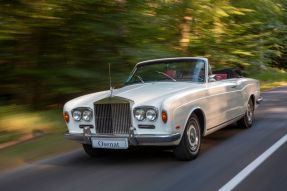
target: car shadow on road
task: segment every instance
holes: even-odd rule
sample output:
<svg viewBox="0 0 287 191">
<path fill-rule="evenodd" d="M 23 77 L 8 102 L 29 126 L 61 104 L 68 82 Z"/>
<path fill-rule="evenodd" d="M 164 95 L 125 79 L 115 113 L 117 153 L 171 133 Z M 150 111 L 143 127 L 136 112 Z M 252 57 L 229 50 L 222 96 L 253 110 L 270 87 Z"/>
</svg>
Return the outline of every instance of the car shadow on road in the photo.
<svg viewBox="0 0 287 191">
<path fill-rule="evenodd" d="M 240 127 L 235 124 L 232 124 L 228 126 L 207 136 L 205 137 L 204 137 L 202 145 L 202 150 L 201 150 L 203 153 L 209 151 L 207 150 L 211 149 L 217 145 L 222 143 L 227 140 L 233 137 L 242 132 L 243 132 L 244 129 Z"/>
<path fill-rule="evenodd" d="M 39 162 L 38 164 L 48 165 L 65 166 L 72 166 L 83 167 L 87 166 L 120 165 L 133 165 L 149 163 L 179 163 L 182 161 L 177 161 L 173 154 L 171 149 L 165 150 L 161 148 L 155 148 L 144 147 L 128 150 L 117 150 L 103 153 L 102 155 L 95 158 L 92 158 L 86 155 L 86 154 L 82 149 L 43 161 Z M 204 137 L 201 151 L 200 156 L 210 151 L 218 145 L 223 143 L 237 134 L 241 133 L 243 129 L 235 125 L 231 125 L 210 135 Z"/>
</svg>

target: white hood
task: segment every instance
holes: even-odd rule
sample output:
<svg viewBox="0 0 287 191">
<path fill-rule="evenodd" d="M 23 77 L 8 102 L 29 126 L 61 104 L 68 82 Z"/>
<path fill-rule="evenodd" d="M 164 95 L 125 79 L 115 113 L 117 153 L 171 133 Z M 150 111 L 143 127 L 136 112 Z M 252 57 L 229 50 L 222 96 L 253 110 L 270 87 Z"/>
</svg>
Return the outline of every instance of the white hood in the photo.
<svg viewBox="0 0 287 191">
<path fill-rule="evenodd" d="M 143 104 L 147 102 L 152 101 L 159 98 L 163 98 L 179 91 L 187 90 L 192 88 L 196 88 L 201 86 L 200 84 L 196 84 L 187 82 L 155 82 L 153 83 L 149 83 L 133 85 L 128 86 L 115 90 L 113 95 L 116 96 L 122 97 L 133 101 L 138 104 Z"/>
<path fill-rule="evenodd" d="M 141 104 L 145 105 L 150 103 L 150 101 L 154 101 L 158 99 L 163 99 L 167 96 L 175 93 L 180 91 L 189 90 L 194 90 L 202 86 L 202 84 L 193 83 L 189 82 L 151 82 L 153 83 L 138 84 L 126 86 L 118 89 L 113 89 L 113 96 L 116 96 L 128 99 L 134 101 L 137 105 Z M 70 101 L 66 105 L 66 107 L 80 107 L 91 106 L 94 102 L 99 100 L 110 96 L 110 90 L 101 92 L 90 94 L 76 98 Z"/>
</svg>

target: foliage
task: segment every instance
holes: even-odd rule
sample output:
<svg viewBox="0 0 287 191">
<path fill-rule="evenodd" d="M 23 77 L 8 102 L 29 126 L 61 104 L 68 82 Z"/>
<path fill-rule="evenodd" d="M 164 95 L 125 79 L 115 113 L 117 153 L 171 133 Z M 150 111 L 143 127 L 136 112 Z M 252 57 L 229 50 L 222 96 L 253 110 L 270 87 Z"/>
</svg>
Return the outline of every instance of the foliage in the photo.
<svg viewBox="0 0 287 191">
<path fill-rule="evenodd" d="M 51 110 L 39 111 L 35 112 L 28 109 L 24 106 L 2 106 L 0 108 L 0 150 L 3 145 L 1 144 L 13 141 L 19 142 L 27 140 L 45 135 L 52 134 L 62 134 L 66 131 L 65 127 L 65 123 L 62 117 L 62 110 Z"/>
<path fill-rule="evenodd" d="M 9 147 L 1 149 L 0 162 L 0 171 L 2 172 L 6 170 L 30 163 L 34 161 L 46 158 L 49 156 L 57 155 L 61 153 L 68 152 L 75 149 L 80 148 L 80 145 L 75 142 L 69 141 L 71 140 L 63 139 L 63 134 L 49 134 L 49 135 L 36 138 L 29 141 L 21 142 L 23 143 L 15 145 L 13 147 Z"/>
<path fill-rule="evenodd" d="M 112 1 L 102 0 L 44 0 L 1 0 L 0 5 L 0 71 L 2 77 L 0 83 L 0 103 L 7 104 L 29 104 L 35 107 L 42 108 L 47 105 L 63 103 L 75 96 L 108 88 L 108 63 L 111 63 L 113 83 L 114 86 L 120 86 L 127 76 L 136 62 L 152 58 L 180 56 L 204 56 L 209 58 L 214 68 L 240 66 L 252 71 L 263 70 L 268 66 L 286 68 L 287 42 L 287 3 L 283 0 L 263 0 L 253 1 L 243 0 L 239 1 L 233 0 L 176 0 L 116 0 Z"/>
</svg>

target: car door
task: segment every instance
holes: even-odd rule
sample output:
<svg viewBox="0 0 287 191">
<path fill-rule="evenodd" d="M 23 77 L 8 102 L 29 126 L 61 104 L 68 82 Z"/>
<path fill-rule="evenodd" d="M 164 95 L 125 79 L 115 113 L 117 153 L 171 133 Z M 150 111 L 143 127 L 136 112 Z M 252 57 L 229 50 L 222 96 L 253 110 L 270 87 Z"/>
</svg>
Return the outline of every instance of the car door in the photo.
<svg viewBox="0 0 287 191">
<path fill-rule="evenodd" d="M 225 81 L 226 80 L 221 81 L 226 85 L 227 93 L 226 91 L 227 97 L 226 95 L 228 104 L 227 105 L 226 112 L 227 120 L 231 120 L 234 119 L 242 114 L 243 106 L 242 86 L 241 82 L 239 78 L 234 78 L 230 79 Z"/>
<path fill-rule="evenodd" d="M 217 81 L 208 83 L 206 95 L 206 102 L 207 104 L 206 109 L 206 113 L 207 129 L 210 129 L 229 121 L 235 118 L 240 114 L 242 109 L 241 106 L 242 98 L 240 90 L 240 86 L 236 79 L 226 79 L 228 80 Z"/>
</svg>

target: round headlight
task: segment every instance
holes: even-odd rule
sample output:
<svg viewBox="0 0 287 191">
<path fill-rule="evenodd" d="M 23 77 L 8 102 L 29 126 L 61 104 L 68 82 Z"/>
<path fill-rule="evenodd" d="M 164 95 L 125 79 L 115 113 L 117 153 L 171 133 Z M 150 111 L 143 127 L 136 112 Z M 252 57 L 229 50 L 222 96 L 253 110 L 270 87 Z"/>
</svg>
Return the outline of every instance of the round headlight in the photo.
<svg viewBox="0 0 287 191">
<path fill-rule="evenodd" d="M 82 117 L 82 115 L 81 111 L 75 110 L 72 114 L 73 117 L 75 121 L 80 121 Z"/>
<path fill-rule="evenodd" d="M 143 109 L 136 109 L 134 113 L 135 118 L 139 121 L 143 121 L 145 119 L 146 115 L 145 114 L 145 110 Z"/>
<path fill-rule="evenodd" d="M 85 110 L 82 115 L 82 119 L 85 121 L 91 121 L 92 117 L 92 111 L 88 110 Z"/>
<path fill-rule="evenodd" d="M 157 112 L 153 109 L 148 109 L 146 112 L 146 118 L 151 121 L 154 121 L 157 117 Z"/>
</svg>

